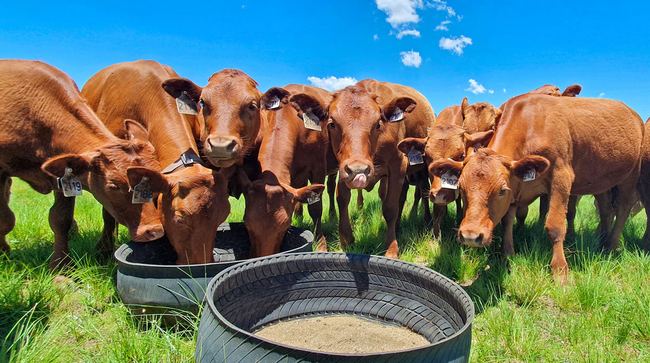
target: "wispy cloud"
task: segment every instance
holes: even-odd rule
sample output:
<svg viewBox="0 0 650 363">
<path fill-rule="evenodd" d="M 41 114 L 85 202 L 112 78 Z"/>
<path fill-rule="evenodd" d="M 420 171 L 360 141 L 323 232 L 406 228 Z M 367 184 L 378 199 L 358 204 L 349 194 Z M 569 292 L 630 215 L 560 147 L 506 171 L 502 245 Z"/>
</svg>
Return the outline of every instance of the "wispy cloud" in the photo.
<svg viewBox="0 0 650 363">
<path fill-rule="evenodd" d="M 421 65 L 422 59 L 419 53 L 412 50 L 410 51 L 405 51 L 400 53 L 402 63 L 406 66 L 418 68 Z"/>
<path fill-rule="evenodd" d="M 485 87 L 477 82 L 473 79 L 469 79 L 470 87 L 467 89 L 464 90 L 468 91 L 474 93 L 474 94 L 485 93 L 486 91 Z"/>
<path fill-rule="evenodd" d="M 446 21 L 442 21 L 439 25 L 435 27 L 434 31 L 438 31 L 439 30 L 444 31 L 448 31 L 449 30 L 447 26 L 446 25 L 452 22 L 448 20 L 444 20 Z"/>
<path fill-rule="evenodd" d="M 434 8 L 439 11 L 446 11 L 449 17 L 455 16 L 456 14 L 455 10 L 446 3 L 448 2 L 441 0 L 432 0 L 432 2 L 426 4 L 429 8 L 430 7 Z"/>
<path fill-rule="evenodd" d="M 374 39 L 375 41 L 379 39 L 378 35 L 376 33 L 373 37 L 373 41 Z"/>
<path fill-rule="evenodd" d="M 398 29 L 403 25 L 413 23 L 417 23 L 421 20 L 417 13 L 417 9 L 423 8 L 423 4 L 422 0 L 375 0 L 378 9 L 383 11 L 389 16 L 386 20 L 393 28 Z"/>
<path fill-rule="evenodd" d="M 503 92 L 504 94 L 507 93 L 506 88 L 503 88 Z"/>
<path fill-rule="evenodd" d="M 351 77 L 344 77 L 338 78 L 333 76 L 322 78 L 312 76 L 307 78 L 313 86 L 319 87 L 327 90 L 331 92 L 344 88 L 350 85 L 356 84 L 358 82 L 355 78 Z"/>
<path fill-rule="evenodd" d="M 494 92 L 494 90 L 490 90 L 492 89 L 488 90 L 489 95 L 490 94 L 493 94 Z"/>
<path fill-rule="evenodd" d="M 603 98 L 605 95 L 605 93 L 600 93 L 598 97 L 601 98 Z"/>
<path fill-rule="evenodd" d="M 398 33 L 397 36 L 398 39 L 402 39 L 405 36 L 410 35 L 416 38 L 418 38 L 421 36 L 419 31 L 415 30 L 403 30 Z"/>
<path fill-rule="evenodd" d="M 459 37 L 453 37 L 449 38 L 441 37 L 439 44 L 440 48 L 448 50 L 459 55 L 463 54 L 463 49 L 468 45 L 472 44 L 471 38 L 466 37 L 462 35 Z"/>
</svg>

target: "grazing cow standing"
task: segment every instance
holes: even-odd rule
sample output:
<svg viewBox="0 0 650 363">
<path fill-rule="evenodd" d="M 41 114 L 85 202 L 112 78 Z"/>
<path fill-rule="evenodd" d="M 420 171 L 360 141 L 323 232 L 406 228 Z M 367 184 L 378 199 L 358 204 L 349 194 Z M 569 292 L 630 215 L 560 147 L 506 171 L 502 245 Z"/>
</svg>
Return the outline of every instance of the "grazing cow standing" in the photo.
<svg viewBox="0 0 650 363">
<path fill-rule="evenodd" d="M 435 124 L 430 128 L 426 138 L 406 138 L 399 143 L 398 147 L 403 153 L 408 154 L 412 148 L 422 153 L 428 166 L 437 160 L 450 159 L 456 161 L 461 161 L 475 150 L 488 143 L 494 131 L 496 120 L 501 114 L 501 110 L 493 107 L 490 103 L 477 103 L 470 105 L 465 97 L 460 106 L 453 106 L 443 109 L 436 119 Z M 431 183 L 429 198 L 434 204 L 434 213 L 433 226 L 435 238 L 440 238 L 440 223 L 446 212 L 448 204 L 455 200 L 457 209 L 457 219 L 460 224 L 463 214 L 457 187 L 447 184 L 443 185 L 441 178 L 429 172 Z"/>
<path fill-rule="evenodd" d="M 171 67 L 162 65 L 154 61 L 139 60 L 134 62 L 116 64 L 105 68 L 89 79 L 82 89 L 82 94 L 97 114 L 114 134 L 122 136 L 147 139 L 155 148 L 157 159 L 164 168 L 162 173 L 136 169 L 129 176 L 142 179 L 144 175 L 163 192 L 158 197 L 158 212 L 167 236 L 178 256 L 176 264 L 194 264 L 214 262 L 213 254 L 214 242 L 219 225 L 226 220 L 230 210 L 227 191 L 227 182 L 222 174 L 202 166 L 193 130 L 198 123 L 196 115 L 180 114 L 176 101 L 161 88 L 164 81 L 178 76 Z M 125 130 L 123 119 L 131 119 L 148 129 L 148 135 L 140 135 L 131 131 L 129 121 Z M 103 237 L 112 238 L 116 230 L 114 221 L 109 214 L 105 219 Z"/>
<path fill-rule="evenodd" d="M 126 174 L 135 168 L 153 173 L 160 170 L 151 145 L 137 140 L 128 141 L 117 138 L 106 128 L 82 98 L 74 81 L 58 69 L 38 61 L 12 60 L 0 60 L 0 67 L 0 151 L 0 184 L 2 188 L 0 207 L 0 249 L 8 253 L 10 249 L 4 237 L 14 228 L 15 218 L 8 205 L 11 177 L 17 177 L 25 181 L 38 192 L 47 194 L 54 190 L 54 204 L 50 210 L 49 221 L 55 236 L 54 253 L 50 260 L 50 270 L 70 263 L 68 243 L 70 230 L 73 224 L 75 197 L 65 197 L 72 189 L 80 193 L 82 188 L 90 192 L 118 222 L 128 227 L 132 240 L 145 242 L 162 237 L 164 232 L 153 203 L 133 204 L 130 189 L 138 180 L 129 179 Z M 57 177 L 62 179 L 63 190 L 57 189 Z M 109 247 L 98 244 L 97 251 L 108 251 Z M 139 132 L 147 133 L 145 129 L 139 128 Z"/>
<path fill-rule="evenodd" d="M 609 100 L 565 97 L 551 97 L 533 94 L 525 94 L 508 100 L 495 134 L 487 148 L 480 149 L 462 163 L 446 160 L 436 162 L 431 167 L 435 174 L 441 175 L 447 172 L 461 173 L 459 181 L 463 202 L 466 207 L 465 215 L 458 232 L 459 242 L 476 247 L 484 247 L 491 244 L 493 227 L 501 220 L 504 229 L 502 251 L 508 255 L 514 254 L 512 227 L 517 207 L 527 205 L 543 194 L 549 194 L 550 208 L 545 227 L 553 248 L 552 268 L 555 276 L 563 282 L 569 270 L 562 247 L 567 229 L 565 222 L 570 195 L 601 194 L 615 187 L 617 191 L 614 228 L 610 229 L 601 246 L 605 250 L 616 250 L 627 217 L 635 201 L 634 190 L 639 174 L 644 133 L 643 122 L 635 112 L 621 102 Z"/>
<path fill-rule="evenodd" d="M 406 175 L 424 168 L 423 164 L 409 166 L 409 161 L 397 148 L 398 142 L 406 137 L 425 137 L 428 128 L 435 120 L 435 115 L 426 98 L 410 87 L 371 80 L 364 80 L 335 93 L 329 105 L 323 104 L 315 109 L 322 109 L 324 114 L 318 118 L 329 118 L 327 125 L 331 144 L 339 164 L 339 179 L 337 189 L 337 202 L 339 210 L 339 233 L 342 247 L 345 248 L 354 242 L 348 209 L 352 189 L 363 189 L 370 190 L 380 181 L 379 195 L 382 201 L 382 211 L 387 224 L 386 249 L 386 257 L 398 258 L 398 244 L 396 238 L 396 229 L 401 213 L 408 188 L 405 179 Z M 293 96 L 290 100 L 299 104 L 301 109 L 306 109 L 307 105 L 299 97 Z"/>
<path fill-rule="evenodd" d="M 244 218 L 251 240 L 251 256 L 258 257 L 280 252 L 281 241 L 290 225 L 293 213 L 297 203 L 309 203 L 308 210 L 314 222 L 319 251 L 326 251 L 327 248 L 321 225 L 322 207 L 320 196 L 325 187 L 324 183 L 327 173 L 326 155 L 329 145 L 327 130 L 322 128 L 326 119 L 316 116 L 324 114 L 321 109 L 315 110 L 322 104 L 329 104 L 332 98 L 330 93 L 322 89 L 310 86 L 288 85 L 282 88 L 271 88 L 263 95 L 261 103 L 268 123 L 262 141 L 259 152 L 259 160 L 262 172 L 261 178 L 252 182 L 243 177 L 241 181 L 246 201 L 246 210 Z M 291 106 L 288 101 L 291 96 L 301 100 L 302 108 L 294 101 Z M 310 103 L 311 99 L 318 101 Z"/>
</svg>

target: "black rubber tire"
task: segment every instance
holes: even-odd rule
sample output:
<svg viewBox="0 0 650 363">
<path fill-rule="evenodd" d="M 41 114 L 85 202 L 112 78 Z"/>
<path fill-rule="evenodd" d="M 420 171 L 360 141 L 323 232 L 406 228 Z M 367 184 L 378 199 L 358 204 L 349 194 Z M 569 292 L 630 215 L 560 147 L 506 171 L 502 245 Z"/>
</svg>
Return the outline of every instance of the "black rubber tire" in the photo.
<svg viewBox="0 0 650 363">
<path fill-rule="evenodd" d="M 247 229 L 243 223 L 224 223 L 219 227 L 215 245 L 215 260 L 220 262 L 190 265 L 175 265 L 176 255 L 168 241 L 155 241 L 144 243 L 130 242 L 121 246 L 114 254 L 118 264 L 117 273 L 117 290 L 122 300 L 132 311 L 134 315 L 170 315 L 172 323 L 179 312 L 197 313 L 203 302 L 207 286 L 211 279 L 222 271 L 245 260 L 236 258 L 249 256 L 250 246 Z M 290 227 L 281 246 L 281 253 L 312 252 L 313 234 L 309 231 L 294 227 Z M 161 264 L 152 264 L 151 255 L 156 255 Z M 228 246 L 221 245 L 224 240 L 228 240 Z"/>
<path fill-rule="evenodd" d="M 288 255 L 277 255 L 248 261 L 223 271 L 210 282 L 206 295 L 206 303 L 199 327 L 195 357 L 197 362 L 435 362 L 468 362 L 471 345 L 471 326 L 474 315 L 474 306 L 468 294 L 454 282 L 432 270 L 403 261 L 377 256 L 337 253 L 299 253 Z M 331 314 L 351 314 L 386 321 L 407 327 L 429 340 L 431 344 L 420 348 L 375 354 L 337 354 L 303 349 L 280 344 L 251 334 L 262 327 L 286 319 Z"/>
</svg>

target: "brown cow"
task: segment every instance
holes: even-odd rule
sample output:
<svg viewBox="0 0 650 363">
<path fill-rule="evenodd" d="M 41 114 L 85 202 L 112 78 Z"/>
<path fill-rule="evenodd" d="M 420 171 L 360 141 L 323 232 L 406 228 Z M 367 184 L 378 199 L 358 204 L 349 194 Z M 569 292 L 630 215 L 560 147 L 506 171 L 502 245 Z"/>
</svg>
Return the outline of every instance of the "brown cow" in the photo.
<svg viewBox="0 0 650 363">
<path fill-rule="evenodd" d="M 530 94 L 544 94 L 557 97 L 574 97 L 578 95 L 581 91 L 582 87 L 579 85 L 572 85 L 566 88 L 564 92 L 560 93 L 558 86 L 547 84 L 539 88 L 528 92 Z"/>
<path fill-rule="evenodd" d="M 214 262 L 212 250 L 219 225 L 227 219 L 230 209 L 226 187 L 228 181 L 219 173 L 202 166 L 192 127 L 197 124 L 196 116 L 179 113 L 175 100 L 163 90 L 162 85 L 167 79 L 179 77 L 172 68 L 153 61 L 140 61 L 116 64 L 105 68 L 89 79 L 82 89 L 82 93 L 90 105 L 114 134 L 146 139 L 147 135 L 133 134 L 124 129 L 124 119 L 133 119 L 149 130 L 148 139 L 155 148 L 158 161 L 165 167 L 162 173 L 151 174 L 139 169 L 129 174 L 136 178 L 148 177 L 151 184 L 159 184 L 162 191 L 158 198 L 158 212 L 167 236 L 178 256 L 177 264 L 194 264 Z M 115 222 L 109 218 L 105 220 L 104 236 L 113 236 L 115 232 Z"/>
<path fill-rule="evenodd" d="M 475 247 L 491 245 L 493 227 L 501 220 L 504 229 L 502 251 L 511 256 L 514 252 L 512 228 L 517 206 L 529 204 L 541 194 L 550 194 L 550 209 L 545 226 L 553 247 L 553 257 L 551 264 L 555 276 L 563 282 L 568 270 L 563 247 L 566 230 L 565 222 L 570 195 L 601 194 L 615 187 L 618 189 L 615 225 L 601 246 L 608 251 L 617 248 L 623 226 L 634 203 L 634 189 L 639 175 L 641 152 L 644 135 L 643 122 L 635 112 L 620 102 L 610 100 L 564 97 L 549 97 L 533 94 L 525 94 L 508 100 L 494 136 L 487 148 L 481 149 L 462 163 L 447 160 L 436 161 L 431 167 L 437 176 L 447 172 L 461 173 L 459 183 L 466 212 L 458 232 L 459 242 Z"/>
<path fill-rule="evenodd" d="M 496 121 L 501 114 L 501 110 L 493 107 L 490 103 L 477 103 L 470 105 L 465 97 L 460 106 L 453 106 L 443 109 L 436 119 L 436 123 L 430 128 L 426 138 L 406 138 L 399 143 L 398 148 L 406 154 L 413 149 L 417 150 L 423 154 L 425 161 L 429 166 L 437 160 L 448 159 L 460 161 L 480 147 L 487 144 L 492 136 Z M 457 189 L 453 189 L 446 185 L 443 187 L 441 178 L 429 172 L 431 183 L 429 198 L 434 204 L 434 217 L 433 222 L 434 236 L 439 239 L 440 233 L 440 223 L 446 212 L 448 204 L 455 200 L 457 209 L 457 217 L 459 224 L 463 214 Z"/>
<path fill-rule="evenodd" d="M 259 151 L 259 160 L 263 176 L 252 183 L 246 177 L 240 176 L 246 202 L 246 210 L 244 218 L 251 240 L 251 256 L 258 257 L 279 252 L 281 243 L 288 228 L 297 203 L 312 201 L 308 208 L 315 225 L 315 231 L 319 251 L 326 251 L 327 249 L 321 226 L 322 204 L 319 197 L 323 190 L 327 170 L 326 157 L 328 146 L 327 130 L 320 131 L 306 128 L 304 118 L 315 117 L 311 107 L 331 102 L 331 93 L 313 86 L 288 85 L 283 88 L 271 88 L 262 96 L 263 113 L 268 123 Z M 303 111 L 297 103 L 289 104 L 289 99 L 293 93 L 297 97 L 309 97 L 318 99 L 319 104 L 311 105 Z M 323 121 L 316 118 L 311 128 L 320 128 Z M 307 186 L 309 180 L 312 184 Z"/>
<path fill-rule="evenodd" d="M 0 140 L 0 184 L 3 190 L 0 212 L 0 250 L 10 252 L 4 236 L 14 228 L 15 218 L 8 206 L 11 177 L 17 177 L 24 180 L 37 191 L 44 194 L 54 191 L 55 200 L 49 216 L 50 225 L 55 235 L 54 253 L 50 261 L 50 269 L 59 267 L 70 262 L 68 243 L 70 230 L 73 224 L 75 198 L 64 196 L 64 192 L 57 188 L 57 177 L 64 177 L 68 168 L 79 181 L 82 188 L 90 192 L 118 222 L 128 226 L 131 238 L 137 241 L 148 241 L 162 237 L 164 231 L 156 213 L 153 203 L 132 204 L 132 193 L 128 192 L 133 183 L 126 175 L 134 166 L 153 173 L 161 169 L 154 156 L 154 150 L 147 142 L 121 140 L 110 133 L 84 101 L 75 83 L 63 72 L 42 62 L 18 60 L 1 60 L 0 65 L 0 96 L 3 100 L 0 106 L 1 135 Z M 107 250 L 107 246 L 97 245 L 99 251 Z M 73 186 L 79 187 L 76 181 L 71 181 Z"/>
<path fill-rule="evenodd" d="M 397 149 L 397 143 L 405 137 L 422 137 L 426 135 L 427 129 L 435 120 L 435 115 L 426 98 L 410 87 L 371 80 L 363 80 L 355 85 L 336 92 L 331 103 L 320 105 L 314 108 L 316 115 L 322 109 L 319 119 L 329 118 L 327 125 L 333 150 L 339 163 L 339 179 L 337 189 L 337 202 L 339 209 L 339 233 L 342 247 L 345 248 L 354 242 L 348 209 L 352 189 L 363 189 L 370 190 L 380 181 L 379 195 L 382 201 L 382 211 L 387 224 L 386 249 L 386 257 L 398 258 L 398 244 L 396 238 L 396 227 L 401 214 L 408 186 L 405 182 L 406 175 L 423 168 L 422 164 L 410 168 L 408 159 Z M 306 98 L 293 96 L 290 100 L 299 104 L 301 109 L 307 109 Z"/>
<path fill-rule="evenodd" d="M 201 88 L 189 80 L 182 78 L 170 79 L 164 82 L 163 87 L 169 94 L 176 98 L 185 97 L 186 101 L 199 111 L 200 124 L 205 126 L 201 136 L 203 153 L 214 166 L 226 168 L 235 165 L 243 165 L 244 157 L 260 144 L 264 129 L 260 130 L 263 125 L 260 114 L 260 99 L 262 94 L 257 88 L 257 82 L 240 70 L 225 69 L 212 75 L 207 85 Z"/>
</svg>

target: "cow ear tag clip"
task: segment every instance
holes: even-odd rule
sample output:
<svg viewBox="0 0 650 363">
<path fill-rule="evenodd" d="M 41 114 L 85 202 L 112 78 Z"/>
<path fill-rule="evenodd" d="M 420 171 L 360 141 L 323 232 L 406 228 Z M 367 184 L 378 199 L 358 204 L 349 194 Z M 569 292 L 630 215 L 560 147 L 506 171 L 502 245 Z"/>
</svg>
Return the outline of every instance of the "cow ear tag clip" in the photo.
<svg viewBox="0 0 650 363">
<path fill-rule="evenodd" d="M 154 201 L 153 200 L 153 192 L 151 187 L 148 182 L 148 177 L 143 177 L 140 183 L 133 187 L 133 191 L 132 204 L 142 204 Z"/>
<path fill-rule="evenodd" d="M 62 190 L 65 197 L 74 197 L 82 195 L 82 186 L 80 181 L 73 173 L 73 168 L 66 168 L 64 176 L 58 179 L 59 190 L 60 189 Z"/>
<path fill-rule="evenodd" d="M 198 108 L 197 103 L 190 99 L 186 91 L 183 91 L 179 97 L 176 100 L 177 109 L 180 114 L 198 115 Z"/>
</svg>

